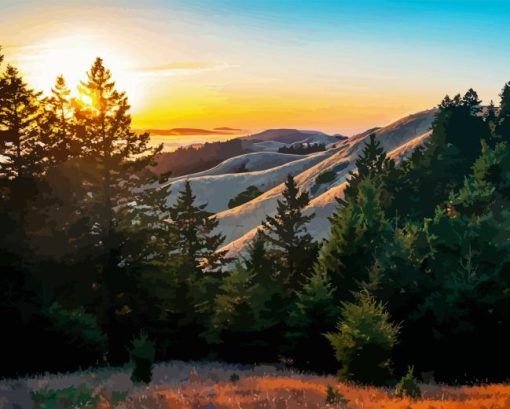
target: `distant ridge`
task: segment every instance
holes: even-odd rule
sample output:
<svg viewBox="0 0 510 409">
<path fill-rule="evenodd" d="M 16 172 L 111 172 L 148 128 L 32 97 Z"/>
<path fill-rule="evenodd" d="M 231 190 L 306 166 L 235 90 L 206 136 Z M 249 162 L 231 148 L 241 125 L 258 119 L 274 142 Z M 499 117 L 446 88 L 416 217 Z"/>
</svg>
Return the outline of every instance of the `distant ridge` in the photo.
<svg viewBox="0 0 510 409">
<path fill-rule="evenodd" d="M 240 130 L 233 128 L 224 127 L 222 128 L 216 128 L 212 130 L 196 128 L 182 128 L 160 129 L 146 129 L 138 130 L 138 132 L 148 132 L 153 135 L 172 136 L 178 136 L 201 135 L 234 135 L 242 130 Z"/>
</svg>

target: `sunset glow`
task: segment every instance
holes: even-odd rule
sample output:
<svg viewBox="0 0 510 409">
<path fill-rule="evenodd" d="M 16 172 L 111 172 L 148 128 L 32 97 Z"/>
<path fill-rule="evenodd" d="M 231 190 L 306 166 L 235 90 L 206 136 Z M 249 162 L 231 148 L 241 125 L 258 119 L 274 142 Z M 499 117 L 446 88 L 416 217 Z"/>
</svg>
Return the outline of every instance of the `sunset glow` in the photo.
<svg viewBox="0 0 510 409">
<path fill-rule="evenodd" d="M 48 92 L 58 74 L 62 74 L 74 91 L 97 55 L 101 56 L 111 70 L 119 88 L 127 92 L 132 108 L 134 126 L 150 128 L 192 127 L 209 128 L 228 126 L 251 130 L 278 127 L 311 128 L 350 134 L 375 126 L 383 125 L 406 114 L 429 108 L 442 98 L 445 92 L 458 93 L 474 85 L 485 102 L 497 99 L 497 87 L 506 80 L 509 55 L 506 39 L 508 10 L 503 2 L 411 2 L 369 1 L 355 7 L 344 1 L 325 1 L 316 7 L 305 1 L 256 2 L 244 7 L 245 2 L 156 0 L 140 3 L 132 1 L 92 1 L 86 6 L 75 1 L 2 0 L 2 20 L 0 38 L 8 61 L 18 66 L 33 87 Z M 491 75 L 479 76 L 491 60 Z"/>
</svg>

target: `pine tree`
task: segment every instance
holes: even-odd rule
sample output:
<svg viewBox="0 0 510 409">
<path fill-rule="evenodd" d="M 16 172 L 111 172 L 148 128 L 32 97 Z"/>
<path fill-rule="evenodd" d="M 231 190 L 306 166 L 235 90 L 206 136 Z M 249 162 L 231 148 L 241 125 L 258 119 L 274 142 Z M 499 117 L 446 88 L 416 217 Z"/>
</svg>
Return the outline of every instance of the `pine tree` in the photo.
<svg viewBox="0 0 510 409">
<path fill-rule="evenodd" d="M 336 301 L 333 287 L 324 273 L 315 272 L 309 278 L 297 294 L 296 300 L 291 308 L 288 321 L 288 329 L 285 334 L 287 347 L 285 352 L 291 357 L 294 367 L 304 370 L 326 373 L 334 372 L 331 357 L 334 352 L 323 334 L 334 331 L 340 316 L 340 310 Z"/>
<path fill-rule="evenodd" d="M 54 164 L 65 162 L 72 156 L 78 155 L 80 151 L 77 139 L 75 135 L 76 127 L 75 128 L 74 117 L 73 102 L 70 96 L 71 92 L 67 86 L 63 76 L 58 76 L 52 90 L 52 95 L 47 99 L 46 108 L 46 120 L 49 134 L 46 141 L 51 150 L 51 162 Z"/>
<path fill-rule="evenodd" d="M 184 189 L 178 193 L 178 197 L 176 203 L 169 209 L 171 220 L 171 229 L 178 252 L 185 256 L 189 264 L 195 268 L 202 268 L 212 272 L 220 271 L 223 264 L 225 252 L 218 251 L 225 238 L 222 234 L 213 234 L 214 229 L 218 226 L 218 220 L 210 213 L 205 210 L 207 204 L 195 204 L 196 196 L 193 195 L 190 182 L 186 181 L 184 185 Z"/>
<path fill-rule="evenodd" d="M 358 193 L 355 202 L 341 202 L 331 219 L 331 233 L 321 248 L 315 270 L 329 277 L 336 291 L 337 297 L 341 300 L 352 300 L 352 292 L 359 290 L 361 283 L 369 281 L 369 273 L 377 258 L 379 253 L 384 247 L 391 236 L 391 225 L 384 215 L 380 198 L 380 190 L 371 180 L 364 180 L 358 186 Z"/>
<path fill-rule="evenodd" d="M 0 76 L 0 135 L 2 139 L 0 143 L 0 154 L 4 157 L 0 171 L 0 178 L 32 177 L 42 173 L 44 169 L 44 151 L 38 140 L 39 136 L 38 122 L 42 113 L 40 102 L 41 93 L 36 92 L 29 88 L 15 67 L 8 65 L 5 72 Z"/>
<path fill-rule="evenodd" d="M 504 85 L 504 86 L 500 95 L 500 103 L 499 112 L 496 124 L 495 134 L 501 138 L 505 140 L 510 140 L 510 81 Z"/>
<path fill-rule="evenodd" d="M 384 149 L 376 138 L 376 134 L 371 134 L 368 141 L 365 144 L 362 152 L 356 160 L 356 170 L 349 173 L 348 185 L 344 192 L 344 198 L 346 201 L 355 200 L 358 192 L 358 187 L 361 181 L 368 179 L 380 185 L 395 172 L 395 163 L 392 159 L 388 158 Z M 388 206 L 391 199 L 389 192 L 385 191 L 384 197 L 384 201 Z"/>
<path fill-rule="evenodd" d="M 342 317 L 337 326 L 337 332 L 326 334 L 327 338 L 336 352 L 336 357 L 342 366 L 338 373 L 340 378 L 365 384 L 384 385 L 392 381 L 391 353 L 396 344 L 399 331 L 399 326 L 391 322 L 390 317 L 383 304 L 378 301 L 365 290 L 357 294 L 355 303 L 342 303 Z"/>
<path fill-rule="evenodd" d="M 282 194 L 283 198 L 277 202 L 277 213 L 274 217 L 268 215 L 262 224 L 263 228 L 260 232 L 262 236 L 273 248 L 282 270 L 282 279 L 289 289 L 294 289 L 298 288 L 303 274 L 309 272 L 316 257 L 317 245 L 307 230 L 306 225 L 315 215 L 304 215 L 303 211 L 309 202 L 309 197 L 307 192 L 300 193 L 293 177 L 289 175 L 285 183 L 285 188 Z"/>
</svg>

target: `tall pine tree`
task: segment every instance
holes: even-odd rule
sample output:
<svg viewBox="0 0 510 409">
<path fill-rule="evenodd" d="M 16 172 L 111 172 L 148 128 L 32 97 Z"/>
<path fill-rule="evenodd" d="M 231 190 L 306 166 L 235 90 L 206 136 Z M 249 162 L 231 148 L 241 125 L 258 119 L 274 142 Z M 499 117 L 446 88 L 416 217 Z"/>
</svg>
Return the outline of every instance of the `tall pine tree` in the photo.
<svg viewBox="0 0 510 409">
<path fill-rule="evenodd" d="M 278 260 L 281 271 L 281 280 L 291 289 L 299 288 L 303 275 L 310 271 L 317 254 L 317 245 L 307 230 L 307 224 L 315 215 L 304 215 L 303 211 L 309 202 L 309 196 L 307 192 L 300 192 L 293 177 L 289 175 L 285 183 L 285 188 L 282 194 L 283 198 L 277 202 L 277 212 L 275 216 L 267 216 L 262 224 L 263 228 L 260 233 L 271 246 Z"/>
</svg>

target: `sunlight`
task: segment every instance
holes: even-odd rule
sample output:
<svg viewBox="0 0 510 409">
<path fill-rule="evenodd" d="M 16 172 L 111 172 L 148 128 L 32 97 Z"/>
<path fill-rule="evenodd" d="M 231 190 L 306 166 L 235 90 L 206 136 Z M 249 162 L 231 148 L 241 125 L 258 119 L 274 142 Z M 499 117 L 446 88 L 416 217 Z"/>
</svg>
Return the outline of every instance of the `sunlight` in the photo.
<svg viewBox="0 0 510 409">
<path fill-rule="evenodd" d="M 137 102 L 141 97 L 141 88 L 137 75 L 133 68 L 134 63 L 122 49 L 114 44 L 109 44 L 99 40 L 94 35 L 78 34 L 80 35 L 56 37 L 30 47 L 20 58 L 20 67 L 35 89 L 42 90 L 45 94 L 49 94 L 55 82 L 56 75 L 63 75 L 69 88 L 71 89 L 73 96 L 78 97 L 84 104 L 92 105 L 93 101 L 90 96 L 83 95 L 77 89 L 81 81 L 86 81 L 86 74 L 96 57 L 100 56 L 104 61 L 105 65 L 111 72 L 119 90 L 126 91 L 131 105 L 136 106 Z"/>
</svg>

